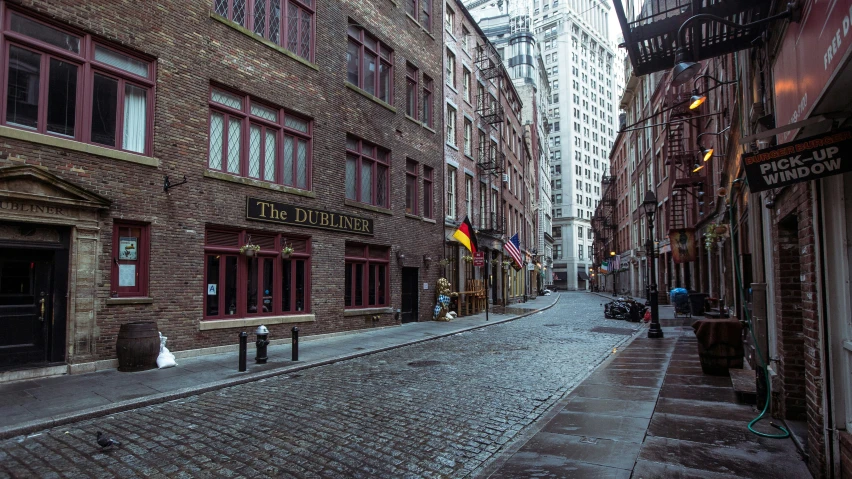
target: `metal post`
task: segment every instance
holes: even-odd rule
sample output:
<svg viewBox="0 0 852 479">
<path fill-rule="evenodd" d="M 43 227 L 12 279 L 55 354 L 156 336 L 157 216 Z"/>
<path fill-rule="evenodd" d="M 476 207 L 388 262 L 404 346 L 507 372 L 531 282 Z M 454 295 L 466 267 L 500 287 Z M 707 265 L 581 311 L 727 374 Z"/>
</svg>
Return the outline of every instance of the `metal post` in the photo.
<svg viewBox="0 0 852 479">
<path fill-rule="evenodd" d="M 298 327 L 294 327 L 291 329 L 292 335 L 292 361 L 298 361 L 299 355 L 298 345 L 299 341 L 299 331 Z"/>
<path fill-rule="evenodd" d="M 663 332 L 659 322 L 658 297 L 656 275 L 654 243 L 654 234 L 653 213 L 648 216 L 648 221 L 650 232 L 649 238 L 647 244 L 647 256 L 650 262 L 650 285 L 649 290 L 650 296 L 651 322 L 648 334 L 648 338 L 663 338 Z"/>
<path fill-rule="evenodd" d="M 246 364 L 247 348 L 247 332 L 241 332 L 239 335 L 239 361 L 238 372 L 245 372 L 247 368 Z"/>
</svg>

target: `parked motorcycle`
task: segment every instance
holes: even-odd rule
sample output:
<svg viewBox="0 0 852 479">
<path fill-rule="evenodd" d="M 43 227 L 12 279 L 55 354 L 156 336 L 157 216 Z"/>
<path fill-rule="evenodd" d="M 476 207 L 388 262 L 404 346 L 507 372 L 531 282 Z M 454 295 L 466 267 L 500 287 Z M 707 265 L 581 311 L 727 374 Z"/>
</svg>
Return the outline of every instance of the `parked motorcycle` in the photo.
<svg viewBox="0 0 852 479">
<path fill-rule="evenodd" d="M 612 319 L 627 320 L 633 322 L 640 322 L 648 309 L 648 303 L 642 305 L 631 298 L 620 297 L 604 305 L 604 317 L 607 319 Z"/>
</svg>

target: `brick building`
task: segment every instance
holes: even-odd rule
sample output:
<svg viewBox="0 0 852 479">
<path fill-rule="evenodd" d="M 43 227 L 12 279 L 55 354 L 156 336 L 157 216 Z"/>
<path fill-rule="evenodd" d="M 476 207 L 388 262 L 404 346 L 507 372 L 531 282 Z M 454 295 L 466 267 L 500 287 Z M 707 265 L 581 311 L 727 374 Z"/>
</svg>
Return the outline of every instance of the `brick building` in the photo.
<svg viewBox="0 0 852 479">
<path fill-rule="evenodd" d="M 116 337 L 122 323 L 155 320 L 173 350 L 194 350 L 235 344 L 237 333 L 265 323 L 274 338 L 284 338 L 294 324 L 310 335 L 430 319 L 443 242 L 441 215 L 443 119 L 441 3 L 424 0 L 401 3 L 380 0 L 325 2 L 303 0 L 244 2 L 213 0 L 143 2 L 113 1 L 0 1 L 4 76 L 0 128 L 0 314 L 5 317 L 0 367 L 44 366 L 33 375 L 114 367 Z"/>
<path fill-rule="evenodd" d="M 447 2 L 444 13 L 445 50 L 444 54 L 445 140 L 445 237 L 444 273 L 457 291 L 463 291 L 468 280 L 483 279 L 488 274 L 492 300 L 495 304 L 517 301 L 527 294 L 528 274 L 504 266 L 509 259 L 503 248 L 504 242 L 516 233 L 527 246 L 534 237 L 528 186 L 534 180 L 529 161 L 531 157 L 520 118 L 522 105 L 517 91 L 496 50 L 461 2 Z M 453 233 L 466 215 L 478 231 L 479 246 L 486 254 L 487 266 L 479 268 L 473 267 L 468 251 L 452 238 Z"/>
<path fill-rule="evenodd" d="M 687 241 L 696 253 L 686 263 L 674 264 L 670 247 L 659 247 L 658 265 L 660 292 L 677 285 L 707 294 L 720 305 L 721 313 L 746 321 L 755 335 L 746 332 L 746 358 L 756 372 L 759 397 L 771 389 L 770 410 L 777 423 L 790 430 L 814 477 L 852 477 L 852 390 L 849 355 L 852 317 L 849 240 L 852 230 L 852 180 L 848 169 L 828 168 L 847 160 L 851 106 L 847 92 L 852 73 L 849 61 L 852 50 L 845 38 L 852 1 L 825 4 L 809 0 L 799 3 L 801 17 L 784 12 L 789 6 L 767 1 L 727 2 L 702 7 L 701 13 L 742 20 L 781 15 L 766 26 L 739 28 L 736 36 L 726 36 L 727 29 L 704 28 L 703 21 L 694 22 L 679 72 L 690 61 L 698 62 L 690 74 L 672 81 L 674 51 L 668 46 L 643 56 L 637 52 L 644 45 L 654 45 L 654 35 L 671 35 L 695 13 L 687 0 L 647 1 L 634 12 L 632 3 L 615 2 L 636 76 L 644 81 L 662 75 L 650 84 L 662 96 L 652 104 L 666 114 L 646 123 L 663 123 L 660 163 L 669 173 L 668 189 L 657 188 L 658 211 L 668 230 L 693 229 L 694 235 Z M 783 147 L 802 153 L 806 166 L 771 176 L 795 163 L 783 154 Z M 835 146 L 813 149 L 815 144 Z"/>
</svg>

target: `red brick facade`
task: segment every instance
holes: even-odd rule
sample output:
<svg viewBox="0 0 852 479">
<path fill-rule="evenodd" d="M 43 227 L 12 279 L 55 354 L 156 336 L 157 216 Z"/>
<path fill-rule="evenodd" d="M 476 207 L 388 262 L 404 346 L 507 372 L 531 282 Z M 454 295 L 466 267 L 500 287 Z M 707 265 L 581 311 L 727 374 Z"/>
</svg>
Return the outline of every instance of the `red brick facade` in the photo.
<svg viewBox="0 0 852 479">
<path fill-rule="evenodd" d="M 68 351 L 68 363 L 115 358 L 115 339 L 121 324 L 131 321 L 156 321 L 174 351 L 234 344 L 240 328 L 199 330 L 203 319 L 205 230 L 220 227 L 309 237 L 312 243 L 310 309 L 316 320 L 297 323 L 305 335 L 398 324 L 401 295 L 401 267 L 418 268 L 418 283 L 436 283 L 443 240 L 443 223 L 405 213 L 406 159 L 435 169 L 433 211 L 442 212 L 442 115 L 435 114 L 434 130 L 405 118 L 406 61 L 439 82 L 442 77 L 441 2 L 434 2 L 432 34 L 408 17 L 402 5 L 386 0 L 316 2 L 315 62 L 306 62 L 266 43 L 213 12 L 213 0 L 151 2 L 50 0 L 22 2 L 27 13 L 37 14 L 61 27 L 94 34 L 103 41 L 155 59 L 157 67 L 152 155 L 144 159 L 155 167 L 126 160 L 128 154 L 113 158 L 70 149 L 71 141 L 48 138 L 42 143 L 21 140 L 4 130 L 0 144 L 0 168 L 32 164 L 113 202 L 108 210 L 100 213 L 96 284 L 93 292 L 94 348 Z M 210 85 L 220 85 L 312 119 L 312 189 L 304 191 L 207 171 Z M 138 221 L 150 225 L 150 301 L 133 304 L 109 304 L 112 256 L 112 226 L 115 219 Z M 344 311 L 344 251 L 348 241 L 390 247 L 390 299 L 387 307 L 364 312 Z M 347 24 L 359 24 L 393 49 L 392 104 L 386 104 L 346 82 Z M 345 198 L 345 153 L 347 133 L 390 150 L 389 209 L 361 205 Z M 246 218 L 246 197 L 347 214 L 374 220 L 375 234 L 368 236 L 258 222 Z M 419 321 L 431 319 L 433 289 L 419 287 Z M 273 339 L 288 336 L 291 324 L 270 325 Z M 162 181 L 167 174 L 174 183 L 186 175 L 188 182 L 165 193 Z M 433 91 L 433 111 L 439 113 L 443 104 L 441 87 Z"/>
</svg>

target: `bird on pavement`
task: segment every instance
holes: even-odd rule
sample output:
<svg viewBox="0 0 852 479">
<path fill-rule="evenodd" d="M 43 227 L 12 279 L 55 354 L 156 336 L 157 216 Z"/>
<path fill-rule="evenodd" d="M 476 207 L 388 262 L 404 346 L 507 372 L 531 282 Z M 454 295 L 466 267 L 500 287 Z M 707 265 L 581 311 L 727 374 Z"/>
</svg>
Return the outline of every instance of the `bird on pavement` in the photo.
<svg viewBox="0 0 852 479">
<path fill-rule="evenodd" d="M 102 433 L 103 432 L 97 431 L 97 443 L 104 449 L 108 448 L 112 446 L 120 447 L 121 443 L 113 438 L 109 437 Z"/>
</svg>

